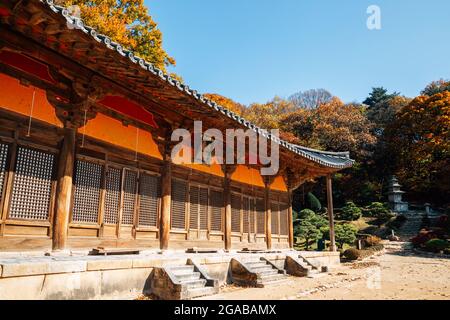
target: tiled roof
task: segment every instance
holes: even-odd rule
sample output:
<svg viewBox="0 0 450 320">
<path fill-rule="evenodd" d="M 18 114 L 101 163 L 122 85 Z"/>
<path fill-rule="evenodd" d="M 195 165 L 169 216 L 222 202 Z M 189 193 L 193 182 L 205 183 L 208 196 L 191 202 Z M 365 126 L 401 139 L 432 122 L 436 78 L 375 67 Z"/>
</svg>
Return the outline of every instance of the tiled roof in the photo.
<svg viewBox="0 0 450 320">
<path fill-rule="evenodd" d="M 71 16 L 67 8 L 54 4 L 53 0 L 39 0 L 45 4 L 54 12 L 63 16 L 69 24 L 89 35 L 98 42 L 101 43 L 111 50 L 115 51 L 120 55 L 128 58 L 131 63 L 137 64 L 143 69 L 158 77 L 184 93 L 193 97 L 214 111 L 219 112 L 252 130 L 272 140 L 292 152 L 326 167 L 341 169 L 351 167 L 354 162 L 350 157 L 348 152 L 329 152 L 312 149 L 292 144 L 277 137 L 272 135 L 265 130 L 260 128 L 237 114 L 219 105 L 213 101 L 206 98 L 195 90 L 164 73 L 164 72 L 143 59 L 137 56 L 131 51 L 124 48 L 118 43 L 112 41 L 109 37 L 100 34 L 93 28 L 84 24 L 80 18 Z"/>
</svg>

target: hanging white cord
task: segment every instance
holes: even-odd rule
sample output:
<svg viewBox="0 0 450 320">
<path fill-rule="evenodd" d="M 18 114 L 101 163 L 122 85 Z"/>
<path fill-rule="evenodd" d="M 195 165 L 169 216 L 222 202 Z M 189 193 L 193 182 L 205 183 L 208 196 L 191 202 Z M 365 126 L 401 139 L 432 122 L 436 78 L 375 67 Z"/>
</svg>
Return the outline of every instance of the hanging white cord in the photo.
<svg viewBox="0 0 450 320">
<path fill-rule="evenodd" d="M 30 110 L 29 121 L 28 126 L 27 137 L 30 137 L 31 129 L 32 118 L 34 109 L 35 97 L 36 89 L 34 89 L 33 92 L 31 105 Z"/>
</svg>

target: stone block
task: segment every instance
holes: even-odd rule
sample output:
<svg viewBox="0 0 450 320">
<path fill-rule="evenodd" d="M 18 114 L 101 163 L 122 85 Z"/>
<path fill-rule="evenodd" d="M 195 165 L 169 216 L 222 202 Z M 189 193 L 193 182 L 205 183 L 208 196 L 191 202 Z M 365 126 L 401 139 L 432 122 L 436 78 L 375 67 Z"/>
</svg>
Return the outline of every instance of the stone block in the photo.
<svg viewBox="0 0 450 320">
<path fill-rule="evenodd" d="M 41 289 L 44 282 L 45 276 L 43 275 L 35 275 L 37 276 L 19 277 L 0 278 L 0 300 L 25 300 L 42 299 L 41 293 Z"/>
<path fill-rule="evenodd" d="M 16 261 L 18 262 L 10 262 L 2 264 L 2 278 L 9 277 L 29 276 L 34 275 L 42 275 L 47 273 L 48 267 L 49 262 L 36 262 L 32 261 L 28 262 L 22 262 Z"/>
<path fill-rule="evenodd" d="M 102 271 L 101 286 L 101 291 L 102 297 L 121 296 L 129 294 L 135 294 L 137 295 L 149 290 L 150 284 L 150 277 L 154 268 L 135 268 L 137 269 L 115 270 L 108 270 Z"/>
<path fill-rule="evenodd" d="M 127 269 L 132 268 L 133 263 L 133 259 L 105 259 L 103 260 L 95 260 L 87 261 L 87 270 L 89 271 L 106 270 L 123 269 Z"/>
</svg>

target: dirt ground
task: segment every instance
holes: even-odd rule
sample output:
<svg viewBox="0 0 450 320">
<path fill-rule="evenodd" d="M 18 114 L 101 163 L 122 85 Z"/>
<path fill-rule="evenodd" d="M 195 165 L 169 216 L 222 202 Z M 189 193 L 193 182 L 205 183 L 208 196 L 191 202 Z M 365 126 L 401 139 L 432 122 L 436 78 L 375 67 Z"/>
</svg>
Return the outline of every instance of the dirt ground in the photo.
<svg viewBox="0 0 450 320">
<path fill-rule="evenodd" d="M 314 278 L 302 278 L 290 277 L 289 281 L 281 284 L 268 286 L 264 288 L 241 288 L 233 286 L 226 287 L 218 295 L 206 297 L 204 299 L 231 300 L 256 300 L 260 299 L 279 300 L 287 299 L 292 300 L 326 300 L 397 299 L 433 299 L 450 300 L 450 259 L 421 256 L 409 251 L 402 252 L 388 252 L 376 257 L 372 257 L 365 261 L 352 264 L 344 264 L 327 274 L 321 274 Z"/>
</svg>

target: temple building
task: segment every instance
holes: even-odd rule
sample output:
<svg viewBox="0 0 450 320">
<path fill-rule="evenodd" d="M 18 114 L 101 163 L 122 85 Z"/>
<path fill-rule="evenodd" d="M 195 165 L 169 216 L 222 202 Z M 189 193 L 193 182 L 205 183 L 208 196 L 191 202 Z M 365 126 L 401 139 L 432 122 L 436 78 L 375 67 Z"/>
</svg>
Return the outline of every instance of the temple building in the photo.
<svg viewBox="0 0 450 320">
<path fill-rule="evenodd" d="M 293 247 L 292 192 L 306 181 L 327 176 L 328 204 L 331 228 L 333 224 L 331 178 L 333 173 L 353 165 L 347 152 L 337 153 L 314 150 L 289 143 L 269 134 L 265 138 L 279 144 L 280 169 L 275 176 L 261 176 L 260 165 L 175 164 L 171 156 L 174 144 L 169 137 L 177 127 L 192 130 L 194 121 L 202 121 L 204 130 L 214 128 L 224 131 L 228 128 L 250 129 L 262 135 L 263 130 L 170 77 L 160 70 L 69 14 L 67 10 L 48 1 L 1 0 L 0 8 L 0 251 L 58 250 L 104 248 L 172 249 L 209 248 L 229 250 L 242 249 L 288 249 Z"/>
</svg>

